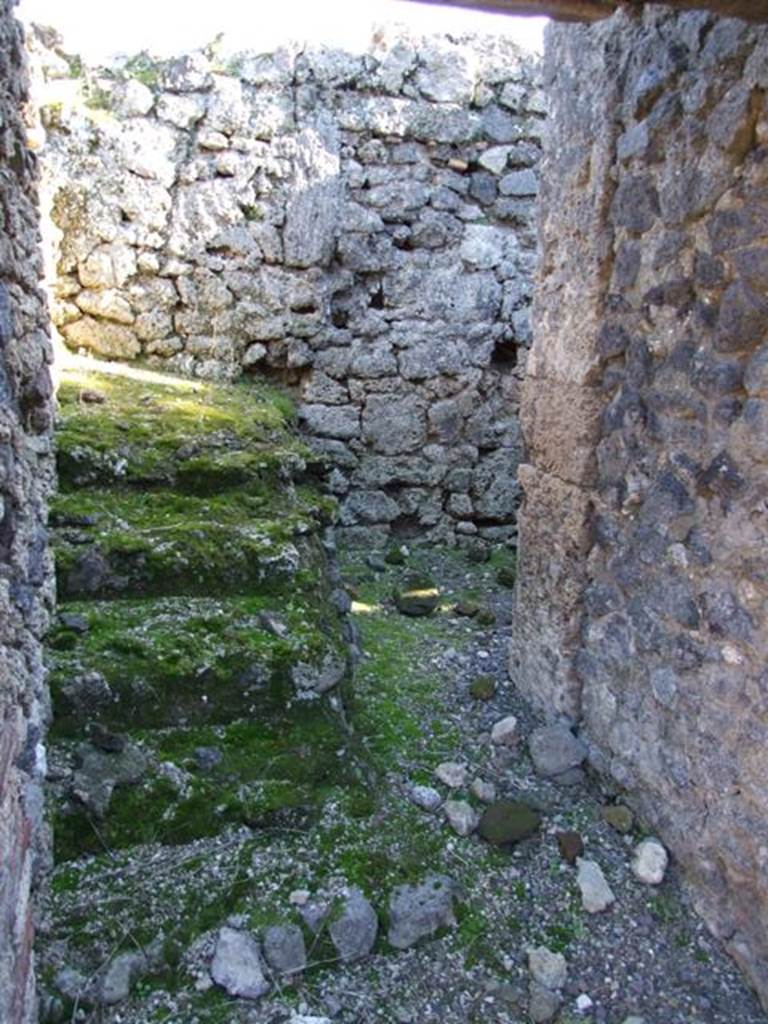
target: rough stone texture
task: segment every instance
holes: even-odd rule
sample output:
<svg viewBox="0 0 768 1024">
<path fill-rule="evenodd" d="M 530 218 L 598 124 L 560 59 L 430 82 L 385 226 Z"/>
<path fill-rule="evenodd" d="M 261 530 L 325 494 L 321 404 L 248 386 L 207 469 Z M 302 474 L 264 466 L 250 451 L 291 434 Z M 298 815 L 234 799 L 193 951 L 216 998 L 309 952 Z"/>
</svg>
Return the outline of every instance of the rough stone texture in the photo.
<svg viewBox="0 0 768 1024">
<path fill-rule="evenodd" d="M 38 283 L 42 269 L 38 235 L 36 161 L 27 148 L 20 113 L 27 89 L 22 32 L 11 16 L 12 2 L 0 0 L 0 1019 L 13 1024 L 37 1020 L 33 987 L 31 893 L 46 862 L 46 830 L 43 824 L 41 782 L 45 769 L 43 738 L 47 704 L 41 655 L 41 638 L 46 630 L 52 594 L 52 575 L 46 538 L 44 503 L 53 478 L 50 455 L 51 383 L 48 366 L 51 360 L 46 308 Z"/>
<path fill-rule="evenodd" d="M 216 68 L 196 54 L 195 73 L 180 93 L 173 66 L 160 66 L 154 88 L 94 69 L 87 80 L 60 82 L 61 60 L 35 40 L 35 57 L 47 76 L 41 116 L 48 135 L 43 153 L 52 219 L 61 233 L 57 247 L 54 322 L 68 346 L 117 359 L 138 359 L 194 376 L 235 378 L 244 372 L 272 374 L 297 387 L 302 423 L 331 467 L 329 486 L 342 502 L 342 527 L 355 542 L 417 535 L 436 541 L 504 540 L 513 537 L 519 492 L 514 473 L 520 454 L 517 402 L 530 338 L 529 307 L 535 240 L 533 221 L 543 108 L 537 67 L 509 42 L 495 38 L 376 38 L 366 54 L 287 50 L 274 55 L 273 74 L 263 75 L 270 58 L 244 55 Z"/>
<path fill-rule="evenodd" d="M 634 809 L 659 834 L 687 875 L 702 914 L 738 960 L 768 1005 L 765 860 L 768 843 L 766 670 L 768 586 L 765 507 L 768 474 L 765 329 L 768 235 L 768 30 L 699 13 L 646 12 L 642 15 L 619 14 L 598 26 L 552 30 L 544 75 L 552 109 L 541 180 L 541 248 L 534 341 L 521 405 L 529 461 L 519 469 L 525 497 L 512 651 L 512 678 L 548 711 L 582 718 L 581 735 L 590 742 L 592 763 L 622 784 Z"/>
</svg>

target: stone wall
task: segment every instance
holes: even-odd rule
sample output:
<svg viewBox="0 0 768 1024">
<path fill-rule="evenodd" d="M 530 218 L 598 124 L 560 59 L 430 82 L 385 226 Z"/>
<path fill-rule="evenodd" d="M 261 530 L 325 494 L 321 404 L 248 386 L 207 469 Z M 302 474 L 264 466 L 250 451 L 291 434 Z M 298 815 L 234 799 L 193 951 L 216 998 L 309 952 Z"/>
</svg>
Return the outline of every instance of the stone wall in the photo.
<svg viewBox="0 0 768 1024">
<path fill-rule="evenodd" d="M 217 59 L 197 54 L 160 64 L 137 58 L 118 69 L 81 72 L 42 32 L 36 41 L 49 86 L 43 117 L 49 136 L 44 152 L 54 221 L 60 230 L 54 319 L 68 346 L 119 359 L 137 358 L 191 375 L 235 378 L 243 372 L 276 374 L 300 390 L 302 421 L 332 465 L 329 485 L 342 501 L 341 522 L 355 541 L 382 541 L 390 531 L 399 537 L 507 539 L 514 531 L 519 434 L 516 406 L 530 332 L 528 314 L 535 236 L 533 228 L 537 164 L 544 106 L 534 67 L 511 42 L 495 39 L 374 39 L 365 55 L 324 50 Z"/>
<path fill-rule="evenodd" d="M 26 90 L 22 32 L 11 16 L 12 0 L 0 0 L 0 1020 L 14 1024 L 36 1020 L 33 991 L 31 890 L 45 861 L 46 839 L 42 818 L 41 778 L 44 772 L 43 734 L 46 704 L 40 642 L 46 627 L 53 585 L 45 529 L 44 499 L 51 483 L 50 439 L 52 391 L 48 367 L 51 357 L 45 304 L 37 283 L 42 272 L 36 207 L 35 158 L 28 152 L 19 112 Z"/>
<path fill-rule="evenodd" d="M 551 713 L 580 719 L 597 768 L 611 775 L 673 850 L 691 882 L 698 907 L 768 1002 L 767 863 L 768 857 L 768 618 L 768 104 L 768 30 L 699 13 L 649 13 L 619 15 L 597 27 L 557 28 L 550 34 L 544 81 L 553 107 L 542 170 L 541 250 L 533 345 L 521 411 L 528 458 L 519 473 L 525 496 L 521 520 L 520 575 L 511 664 L 513 679 Z"/>
</svg>

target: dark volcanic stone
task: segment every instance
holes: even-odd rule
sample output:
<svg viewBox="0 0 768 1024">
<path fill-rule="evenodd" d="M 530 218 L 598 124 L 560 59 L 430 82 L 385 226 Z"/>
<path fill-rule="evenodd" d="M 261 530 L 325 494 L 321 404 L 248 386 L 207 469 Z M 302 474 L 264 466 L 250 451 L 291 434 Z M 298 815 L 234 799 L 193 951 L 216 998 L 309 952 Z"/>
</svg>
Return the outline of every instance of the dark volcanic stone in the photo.
<svg viewBox="0 0 768 1024">
<path fill-rule="evenodd" d="M 511 588 L 514 586 L 516 577 L 516 569 L 512 566 L 504 566 L 498 570 L 496 577 L 498 583 L 505 587 Z"/>
<path fill-rule="evenodd" d="M 439 589 L 433 580 L 426 576 L 410 575 L 405 581 L 402 587 L 395 591 L 394 598 L 397 609 L 403 614 L 414 617 L 429 616 L 438 606 L 440 599 L 440 593 Z"/>
<path fill-rule="evenodd" d="M 630 832 L 633 826 L 634 820 L 631 810 L 625 806 L 620 804 L 611 804 L 603 806 L 601 811 L 603 819 L 614 829 L 622 834 L 626 834 Z"/>
<path fill-rule="evenodd" d="M 463 601 L 456 604 L 454 611 L 456 615 L 464 617 L 472 618 L 477 615 L 480 610 L 480 607 L 477 603 L 469 601 Z"/>
<path fill-rule="evenodd" d="M 480 820 L 478 828 L 479 833 L 485 840 L 493 845 L 502 846 L 512 845 L 534 834 L 540 825 L 541 815 L 526 803 L 503 799 L 497 801 L 486 808 Z"/>
<path fill-rule="evenodd" d="M 470 693 L 473 698 L 486 701 L 492 698 L 496 689 L 496 683 L 493 677 L 489 675 L 482 675 L 474 679 L 470 686 Z"/>
<path fill-rule="evenodd" d="M 581 835 L 575 831 L 565 831 L 556 833 L 556 837 L 561 857 L 568 863 L 572 865 L 575 864 L 577 858 L 583 854 L 584 850 L 584 844 Z"/>
<path fill-rule="evenodd" d="M 126 735 L 111 732 L 98 722 L 94 722 L 90 726 L 88 730 L 89 739 L 96 748 L 109 753 L 121 753 L 125 750 L 128 740 Z"/>
<path fill-rule="evenodd" d="M 758 347 L 768 336 L 768 300 L 740 280 L 729 286 L 725 292 L 721 303 L 717 331 L 717 345 L 720 350 L 729 352 Z"/>
<path fill-rule="evenodd" d="M 387 550 L 384 561 L 390 565 L 404 565 L 406 561 L 406 556 L 398 546 L 394 545 Z"/>
<path fill-rule="evenodd" d="M 616 224 L 636 233 L 644 233 L 652 227 L 658 216 L 659 210 L 658 195 L 650 178 L 639 176 L 629 176 L 620 184 L 615 196 L 612 211 Z"/>
</svg>

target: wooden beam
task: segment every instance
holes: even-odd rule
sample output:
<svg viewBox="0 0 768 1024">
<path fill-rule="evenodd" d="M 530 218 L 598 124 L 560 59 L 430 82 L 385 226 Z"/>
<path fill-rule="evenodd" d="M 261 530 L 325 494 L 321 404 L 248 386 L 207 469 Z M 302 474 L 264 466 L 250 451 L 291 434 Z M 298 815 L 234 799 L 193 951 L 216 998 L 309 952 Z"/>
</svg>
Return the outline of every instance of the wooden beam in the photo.
<svg viewBox="0 0 768 1024">
<path fill-rule="evenodd" d="M 594 21 L 608 17 L 615 11 L 616 3 L 612 0 L 409 0 L 409 2 L 416 2 L 440 6 L 457 7 L 499 14 L 548 16 L 560 21 Z"/>
<path fill-rule="evenodd" d="M 662 0 L 588 0 L 405 0 L 409 2 L 427 3 L 439 6 L 458 7 L 488 12 L 515 15 L 533 15 L 548 16 L 556 20 L 591 22 L 608 17 L 620 6 L 639 8 Z M 723 16 L 735 17 L 754 22 L 768 22 L 768 0 L 665 0 L 665 6 L 680 10 L 702 9 Z"/>
</svg>

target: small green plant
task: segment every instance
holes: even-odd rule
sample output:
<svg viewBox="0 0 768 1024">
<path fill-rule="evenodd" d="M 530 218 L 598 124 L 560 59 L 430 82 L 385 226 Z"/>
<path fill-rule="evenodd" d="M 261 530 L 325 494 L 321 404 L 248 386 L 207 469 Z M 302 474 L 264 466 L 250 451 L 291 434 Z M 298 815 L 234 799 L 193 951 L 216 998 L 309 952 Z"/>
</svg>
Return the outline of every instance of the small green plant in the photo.
<svg viewBox="0 0 768 1024">
<path fill-rule="evenodd" d="M 249 204 L 241 204 L 241 209 L 243 213 L 245 220 L 249 222 L 259 221 L 263 220 L 263 211 L 260 206 Z"/>
<path fill-rule="evenodd" d="M 157 65 L 150 56 L 147 51 L 143 51 L 128 60 L 125 64 L 123 69 L 125 77 L 135 79 L 149 88 L 156 88 L 159 83 L 159 69 Z"/>
<path fill-rule="evenodd" d="M 89 84 L 87 90 L 87 95 L 85 103 L 88 108 L 92 110 L 111 110 L 111 96 L 109 92 L 97 85 Z"/>
<path fill-rule="evenodd" d="M 65 58 L 67 62 L 69 70 L 69 77 L 75 79 L 83 77 L 84 71 L 84 66 L 82 58 L 78 55 L 73 55 Z"/>
</svg>

